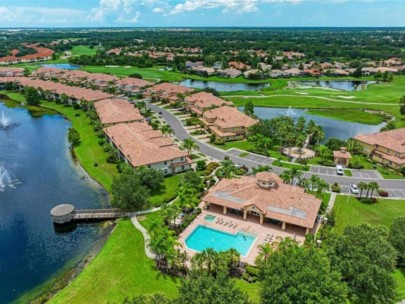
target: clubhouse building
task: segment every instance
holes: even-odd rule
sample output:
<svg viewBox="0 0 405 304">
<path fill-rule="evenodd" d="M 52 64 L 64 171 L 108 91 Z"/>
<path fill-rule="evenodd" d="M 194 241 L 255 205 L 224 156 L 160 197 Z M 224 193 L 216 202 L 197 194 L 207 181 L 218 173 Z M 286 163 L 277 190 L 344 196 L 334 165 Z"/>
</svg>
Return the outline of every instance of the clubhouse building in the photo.
<svg viewBox="0 0 405 304">
<path fill-rule="evenodd" d="M 242 176 L 241 178 L 223 179 L 216 185 L 210 189 L 206 195 L 202 198 L 204 208 L 221 208 L 224 215 L 231 213 L 239 216 L 246 220 L 258 221 L 262 225 L 266 223 L 279 224 L 282 230 L 286 230 L 287 226 L 293 226 L 300 229 L 305 229 L 305 233 L 309 233 L 314 228 L 321 204 L 321 200 L 309 193 L 305 193 L 303 188 L 283 183 L 280 177 L 273 173 L 267 172 L 261 172 L 253 176 Z"/>
</svg>

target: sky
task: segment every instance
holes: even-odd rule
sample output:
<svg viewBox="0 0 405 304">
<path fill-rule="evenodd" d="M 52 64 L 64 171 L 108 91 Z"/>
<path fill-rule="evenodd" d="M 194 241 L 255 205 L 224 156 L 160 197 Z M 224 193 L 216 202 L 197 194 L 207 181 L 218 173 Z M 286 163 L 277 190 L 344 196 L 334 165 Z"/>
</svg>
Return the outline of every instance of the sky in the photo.
<svg viewBox="0 0 405 304">
<path fill-rule="evenodd" d="M 405 0 L 0 0 L 0 28 L 14 27 L 164 27 L 235 26 L 305 27 L 400 27 L 405 26 Z"/>
</svg>

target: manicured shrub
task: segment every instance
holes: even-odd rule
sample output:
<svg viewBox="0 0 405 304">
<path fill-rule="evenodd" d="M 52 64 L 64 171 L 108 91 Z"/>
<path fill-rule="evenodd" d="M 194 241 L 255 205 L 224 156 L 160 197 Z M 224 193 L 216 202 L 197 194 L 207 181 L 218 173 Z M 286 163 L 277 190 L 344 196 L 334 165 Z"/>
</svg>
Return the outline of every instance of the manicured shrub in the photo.
<svg viewBox="0 0 405 304">
<path fill-rule="evenodd" d="M 388 197 L 389 195 L 389 193 L 383 190 L 379 190 L 378 192 L 379 196 L 384 197 Z"/>
<path fill-rule="evenodd" d="M 259 274 L 259 269 L 253 266 L 248 265 L 246 268 L 246 274 L 247 272 L 250 276 L 254 276 L 257 277 Z"/>
</svg>

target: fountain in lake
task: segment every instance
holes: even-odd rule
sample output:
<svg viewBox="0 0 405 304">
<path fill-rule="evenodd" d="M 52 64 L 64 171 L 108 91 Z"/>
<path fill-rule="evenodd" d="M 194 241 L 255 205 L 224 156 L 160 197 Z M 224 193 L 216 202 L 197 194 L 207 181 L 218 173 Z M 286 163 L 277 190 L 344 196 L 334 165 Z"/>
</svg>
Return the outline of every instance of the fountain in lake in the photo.
<svg viewBox="0 0 405 304">
<path fill-rule="evenodd" d="M 22 183 L 17 179 L 12 179 L 8 171 L 2 166 L 0 166 L 0 192 L 4 192 L 6 188 L 6 187 L 15 188 L 16 188 L 16 185 Z"/>
<path fill-rule="evenodd" d="M 283 109 L 282 111 L 282 115 L 285 116 L 292 118 L 296 117 L 297 115 L 294 110 L 294 109 L 291 108 L 291 106 L 286 109 Z"/>
<path fill-rule="evenodd" d="M 12 123 L 10 119 L 6 114 L 4 111 L 2 111 L 0 117 L 0 130 L 5 130 L 13 127 L 18 125 L 16 123 Z"/>
</svg>

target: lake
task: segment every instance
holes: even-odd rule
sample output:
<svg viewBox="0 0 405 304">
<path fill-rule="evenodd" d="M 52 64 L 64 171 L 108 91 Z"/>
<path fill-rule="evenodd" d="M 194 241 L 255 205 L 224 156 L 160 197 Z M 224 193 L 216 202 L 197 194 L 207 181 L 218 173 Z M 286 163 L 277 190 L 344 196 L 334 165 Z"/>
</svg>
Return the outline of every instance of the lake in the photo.
<svg viewBox="0 0 405 304">
<path fill-rule="evenodd" d="M 377 125 L 370 125 L 339 120 L 331 118 L 308 114 L 305 110 L 300 109 L 286 108 L 275 108 L 259 107 L 255 107 L 255 113 L 259 118 L 264 119 L 268 119 L 280 116 L 285 115 L 295 118 L 301 117 L 302 116 L 308 121 L 312 119 L 317 124 L 321 126 L 324 130 L 326 139 L 331 138 L 338 138 L 344 140 L 353 137 L 359 133 L 370 133 L 377 132 L 386 124 L 384 123 Z M 240 107 L 240 110 L 243 110 L 243 107 Z"/>
<path fill-rule="evenodd" d="M 56 68 L 68 70 L 77 70 L 81 68 L 81 66 L 73 64 L 68 64 L 69 63 L 65 64 L 43 64 L 40 66 L 50 68 Z"/>
<path fill-rule="evenodd" d="M 297 81 L 296 83 L 300 86 L 320 87 L 346 91 L 358 91 L 366 89 L 368 84 L 371 84 L 376 82 L 374 81 L 360 81 L 340 80 L 323 80 L 319 81 Z"/>
<path fill-rule="evenodd" d="M 244 91 L 257 91 L 269 86 L 271 84 L 256 84 L 236 83 L 222 82 L 210 81 L 206 81 L 187 79 L 178 83 L 181 85 L 188 87 L 199 89 L 212 88 L 220 92 Z"/>
<path fill-rule="evenodd" d="M 79 165 L 75 163 L 70 154 L 67 138 L 67 131 L 71 123 L 59 115 L 50 115 L 34 118 L 24 109 L 6 107 L 0 101 L 0 122 L 7 122 L 11 127 L 0 127 L 0 269 L 0 303 L 8 303 L 18 298 L 22 294 L 46 281 L 74 259 L 78 259 L 89 253 L 97 243 L 102 242 L 105 229 L 102 229 L 100 224 L 81 224 L 73 231 L 65 233 L 56 233 L 49 212 L 56 204 L 71 203 L 80 208 L 96 208 L 109 205 L 107 193 L 97 184 L 89 178 Z"/>
</svg>

